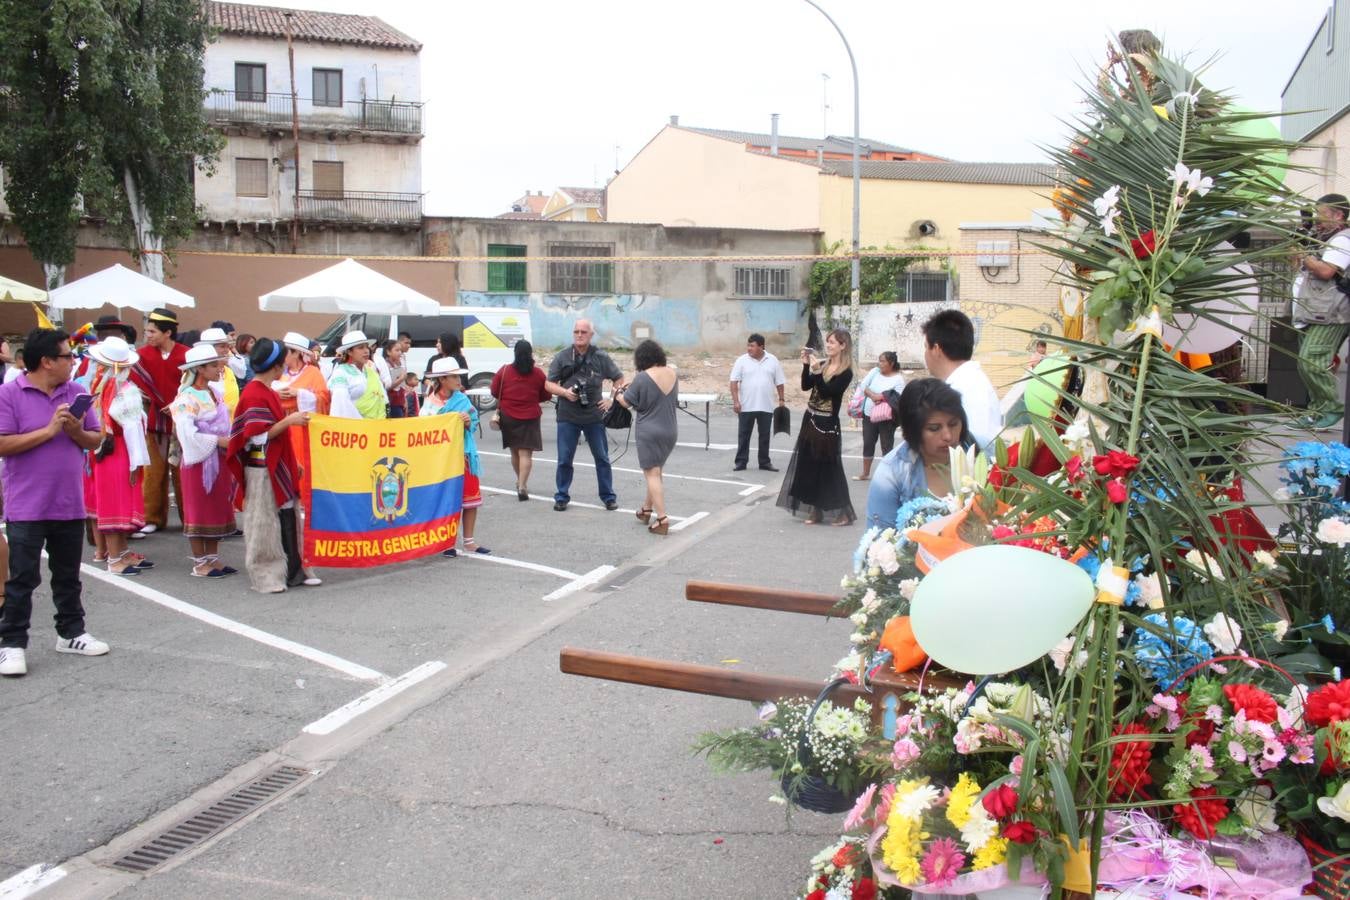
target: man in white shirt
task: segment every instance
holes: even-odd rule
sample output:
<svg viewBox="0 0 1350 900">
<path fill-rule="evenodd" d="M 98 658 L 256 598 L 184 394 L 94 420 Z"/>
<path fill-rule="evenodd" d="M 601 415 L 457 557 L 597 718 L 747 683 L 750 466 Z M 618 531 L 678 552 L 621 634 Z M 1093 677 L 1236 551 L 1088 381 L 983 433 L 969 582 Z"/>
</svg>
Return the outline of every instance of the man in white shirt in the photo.
<svg viewBox="0 0 1350 900">
<path fill-rule="evenodd" d="M 1003 423 L 999 398 L 991 382 L 978 363 L 972 360 L 975 340 L 973 324 L 969 318 L 958 310 L 949 309 L 938 312 L 924 323 L 925 362 L 929 372 L 959 392 L 972 436 L 980 449 L 986 449 L 1002 431 Z"/>
<path fill-rule="evenodd" d="M 777 358 L 765 350 L 765 339 L 760 333 L 749 335 L 746 353 L 736 359 L 730 375 L 730 388 L 734 412 L 738 414 L 738 442 L 734 465 L 734 471 L 746 470 L 748 462 L 750 434 L 758 425 L 758 453 L 759 469 L 767 471 L 778 471 L 771 463 L 769 455 L 775 391 L 779 407 L 785 403 L 784 391 L 785 374 Z"/>
<path fill-rule="evenodd" d="M 1320 430 L 1333 429 L 1343 416 L 1343 407 L 1337 393 L 1335 378 L 1330 371 L 1333 357 L 1350 332 L 1350 297 L 1340 287 L 1339 280 L 1350 267 L 1350 229 L 1346 220 L 1350 215 L 1350 201 L 1342 194 L 1329 194 L 1319 198 L 1314 231 L 1320 242 L 1317 254 L 1303 253 L 1295 261 L 1300 270 L 1294 284 L 1293 320 L 1303 333 L 1299 351 L 1298 370 L 1307 388 L 1309 417 L 1303 424 Z"/>
</svg>

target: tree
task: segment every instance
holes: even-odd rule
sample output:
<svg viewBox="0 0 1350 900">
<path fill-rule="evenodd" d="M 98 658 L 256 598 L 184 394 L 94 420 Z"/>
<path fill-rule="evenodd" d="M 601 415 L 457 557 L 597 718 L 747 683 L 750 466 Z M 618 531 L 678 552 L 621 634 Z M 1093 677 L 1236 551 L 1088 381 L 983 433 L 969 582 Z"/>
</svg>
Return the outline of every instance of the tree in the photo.
<svg viewBox="0 0 1350 900">
<path fill-rule="evenodd" d="M 211 173 L 224 141 L 207 123 L 204 112 L 203 55 L 211 36 L 205 5 L 195 0 L 142 0 L 138 2 L 105 1 L 117 24 L 116 38 L 104 51 L 110 67 L 119 77 L 99 84 L 93 110 L 101 130 L 101 183 L 121 186 L 118 222 L 130 247 L 139 257 L 142 273 L 161 282 L 164 277 L 164 251 L 191 234 L 197 220 L 193 182 L 194 168 Z"/>
<path fill-rule="evenodd" d="M 18 0 L 0 1 L 0 84 L 5 85 L 0 100 L 0 161 L 7 174 L 4 197 L 34 257 L 43 265 L 48 290 L 64 283 L 65 267 L 73 260 L 81 199 L 93 187 L 90 162 L 99 145 L 87 112 L 94 83 L 106 73 L 96 48 L 111 39 L 111 23 L 98 0 L 73 0 L 60 4 L 40 4 Z"/>
<path fill-rule="evenodd" d="M 860 302 L 864 304 L 888 303 L 902 301 L 900 284 L 907 269 L 922 257 L 911 256 L 865 257 L 860 262 Z M 851 298 L 850 263 L 848 256 L 837 259 L 821 260 L 814 263 L 809 276 L 809 306 L 814 307 L 829 307 L 848 304 Z M 844 245 L 840 240 L 826 250 L 827 255 L 838 253 Z M 876 247 L 866 247 L 862 252 L 876 252 Z M 889 251 L 896 249 L 888 246 L 884 250 Z"/>
</svg>

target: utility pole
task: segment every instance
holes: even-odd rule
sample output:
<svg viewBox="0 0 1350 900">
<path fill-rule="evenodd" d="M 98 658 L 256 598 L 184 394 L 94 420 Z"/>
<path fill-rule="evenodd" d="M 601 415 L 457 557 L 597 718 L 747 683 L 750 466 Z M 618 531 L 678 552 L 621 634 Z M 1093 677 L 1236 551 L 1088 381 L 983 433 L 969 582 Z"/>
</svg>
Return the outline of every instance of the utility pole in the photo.
<svg viewBox="0 0 1350 900">
<path fill-rule="evenodd" d="M 283 14 L 286 26 L 291 93 L 294 181 L 293 214 L 290 227 L 291 254 L 298 253 L 300 203 L 300 162 L 299 139 L 298 98 L 296 83 L 292 20 L 293 13 L 286 10 Z"/>
</svg>

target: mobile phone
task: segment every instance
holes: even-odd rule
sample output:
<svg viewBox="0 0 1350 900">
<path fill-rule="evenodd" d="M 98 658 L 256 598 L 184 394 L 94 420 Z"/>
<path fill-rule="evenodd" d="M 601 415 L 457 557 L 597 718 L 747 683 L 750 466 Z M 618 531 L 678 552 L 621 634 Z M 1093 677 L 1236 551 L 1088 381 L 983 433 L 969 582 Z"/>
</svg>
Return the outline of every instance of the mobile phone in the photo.
<svg viewBox="0 0 1350 900">
<path fill-rule="evenodd" d="M 93 402 L 93 398 L 91 394 L 81 394 L 69 405 L 69 413 L 77 419 L 82 419 L 91 407 Z"/>
</svg>

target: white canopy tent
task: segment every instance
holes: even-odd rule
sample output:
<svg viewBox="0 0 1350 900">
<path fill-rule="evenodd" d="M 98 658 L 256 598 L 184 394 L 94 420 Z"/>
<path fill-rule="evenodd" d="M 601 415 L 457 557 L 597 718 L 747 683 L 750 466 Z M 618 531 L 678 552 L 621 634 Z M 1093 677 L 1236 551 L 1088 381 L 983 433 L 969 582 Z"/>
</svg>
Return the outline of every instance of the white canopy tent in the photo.
<svg viewBox="0 0 1350 900">
<path fill-rule="evenodd" d="M 196 305 L 193 297 L 145 276 L 120 264 L 115 265 L 71 282 L 50 292 L 50 300 L 54 309 L 96 309 L 106 304 L 119 308 L 128 307 L 147 313 L 154 309 L 168 306 L 191 308 Z"/>
<path fill-rule="evenodd" d="M 437 316 L 440 311 L 439 302 L 349 258 L 337 264 L 259 297 L 260 309 L 266 311 L 351 314 L 360 313 L 391 315 Z"/>
<path fill-rule="evenodd" d="M 0 302 L 43 303 L 47 301 L 48 295 L 46 291 L 36 288 L 0 275 Z"/>
</svg>

